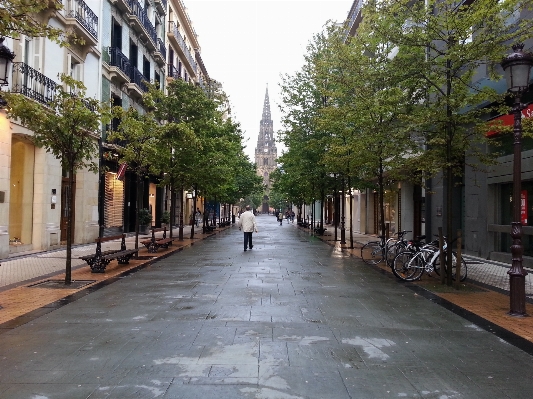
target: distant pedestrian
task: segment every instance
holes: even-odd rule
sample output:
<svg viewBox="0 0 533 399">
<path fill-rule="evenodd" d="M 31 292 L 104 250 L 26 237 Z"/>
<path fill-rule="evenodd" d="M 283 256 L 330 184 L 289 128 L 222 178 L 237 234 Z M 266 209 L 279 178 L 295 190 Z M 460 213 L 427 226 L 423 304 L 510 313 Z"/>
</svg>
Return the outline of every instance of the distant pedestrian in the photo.
<svg viewBox="0 0 533 399">
<path fill-rule="evenodd" d="M 198 207 L 195 213 L 195 221 L 196 227 L 199 227 L 200 222 L 202 219 L 202 214 L 199 208 Z"/>
<path fill-rule="evenodd" d="M 251 211 L 249 205 L 246 206 L 246 211 L 241 214 L 238 225 L 240 230 L 244 231 L 244 251 L 247 251 L 248 246 L 251 250 L 253 247 L 252 240 L 252 236 L 253 232 L 258 232 L 257 227 L 255 215 Z"/>
<path fill-rule="evenodd" d="M 283 220 L 283 214 L 281 211 L 279 212 L 277 217 L 281 227 Z"/>
</svg>

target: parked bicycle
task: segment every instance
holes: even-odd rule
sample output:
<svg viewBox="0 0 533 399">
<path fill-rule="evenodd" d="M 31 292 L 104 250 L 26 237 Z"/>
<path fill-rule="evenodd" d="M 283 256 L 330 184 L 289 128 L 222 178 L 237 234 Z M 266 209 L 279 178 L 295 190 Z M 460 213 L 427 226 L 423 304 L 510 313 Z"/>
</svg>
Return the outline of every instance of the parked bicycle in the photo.
<svg viewBox="0 0 533 399">
<path fill-rule="evenodd" d="M 381 241 L 371 241 L 365 244 L 361 249 L 361 257 L 364 262 L 368 264 L 374 265 L 379 263 L 386 259 L 389 266 L 393 264 L 388 261 L 390 251 L 396 251 L 400 248 L 406 248 L 407 244 L 407 240 L 404 240 L 404 236 L 411 231 L 402 231 L 395 234 L 399 237 L 397 238 L 390 238 L 386 240 L 384 236 L 377 236 Z M 390 262 L 394 259 L 393 255 Z"/>
<path fill-rule="evenodd" d="M 421 236 L 412 242 L 407 250 L 401 252 L 394 258 L 392 270 L 396 277 L 404 281 L 414 281 L 420 279 L 424 272 L 429 273 L 433 272 L 440 274 L 440 250 L 438 246 L 435 242 L 423 245 L 422 241 L 426 236 Z M 464 258 L 461 258 L 460 281 L 464 281 L 467 276 L 467 266 Z M 457 258 L 457 254 L 452 251 L 452 279 L 456 280 Z M 446 249 L 448 244 L 444 241 L 443 249 L 445 257 L 447 253 Z"/>
</svg>

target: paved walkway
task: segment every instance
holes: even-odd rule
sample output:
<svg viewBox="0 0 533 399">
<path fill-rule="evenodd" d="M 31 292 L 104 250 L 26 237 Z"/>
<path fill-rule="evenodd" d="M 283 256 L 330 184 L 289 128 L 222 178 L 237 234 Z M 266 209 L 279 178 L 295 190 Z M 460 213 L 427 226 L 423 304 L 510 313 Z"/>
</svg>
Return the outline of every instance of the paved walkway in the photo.
<svg viewBox="0 0 533 399">
<path fill-rule="evenodd" d="M 349 253 L 326 245 L 315 237 L 293 226 L 279 226 L 273 217 L 258 216 L 260 233 L 254 235 L 254 249 L 243 253 L 242 233 L 231 227 L 178 252 L 169 253 L 135 273 L 110 275 L 92 290 L 83 290 L 41 308 L 42 314 L 14 328 L 5 325 L 0 342 L 0 397 L 4 399 L 151 398 L 337 399 L 394 398 L 529 398 L 533 396 L 530 368 L 533 357 L 478 325 L 440 306 L 384 272 L 378 272 Z M 33 288 L 45 292 L 58 292 L 62 289 Z M 0 294 L 7 294 L 23 287 L 18 287 Z"/>
</svg>

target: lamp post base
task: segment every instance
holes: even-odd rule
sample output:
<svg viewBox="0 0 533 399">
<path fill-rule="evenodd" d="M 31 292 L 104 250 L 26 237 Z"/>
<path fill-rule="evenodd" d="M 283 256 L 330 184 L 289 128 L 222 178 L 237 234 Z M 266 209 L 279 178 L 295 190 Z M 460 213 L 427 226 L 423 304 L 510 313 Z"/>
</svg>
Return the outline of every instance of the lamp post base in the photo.
<svg viewBox="0 0 533 399">
<path fill-rule="evenodd" d="M 515 275 L 510 274 L 510 310 L 508 314 L 515 317 L 523 317 L 527 316 L 526 309 L 525 282 L 525 274 L 521 274 Z"/>
</svg>

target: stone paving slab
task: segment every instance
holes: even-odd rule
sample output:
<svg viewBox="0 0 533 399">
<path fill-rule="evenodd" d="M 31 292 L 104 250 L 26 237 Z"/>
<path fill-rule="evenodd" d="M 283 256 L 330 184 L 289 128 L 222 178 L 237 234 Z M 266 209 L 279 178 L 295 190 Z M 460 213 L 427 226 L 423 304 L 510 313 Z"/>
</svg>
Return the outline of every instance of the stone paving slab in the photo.
<svg viewBox="0 0 533 399">
<path fill-rule="evenodd" d="M 383 271 L 370 267 L 348 253 L 328 246 L 296 229 L 278 225 L 273 218 L 259 216 L 260 232 L 252 251 L 242 252 L 242 233 L 230 228 L 221 233 L 159 260 L 134 273 L 116 275 L 113 283 L 90 289 L 67 304 L 17 327 L 5 330 L 0 341 L 0 397 L 13 398 L 238 398 L 250 399 L 365 398 L 405 397 L 410 398 L 516 398 L 533 396 L 533 376 L 529 371 L 533 357 L 476 324 L 447 310 Z M 487 293 L 502 296 L 497 291 L 442 292 L 442 294 L 473 298 Z M 434 283 L 428 277 L 415 287 Z"/>
</svg>

